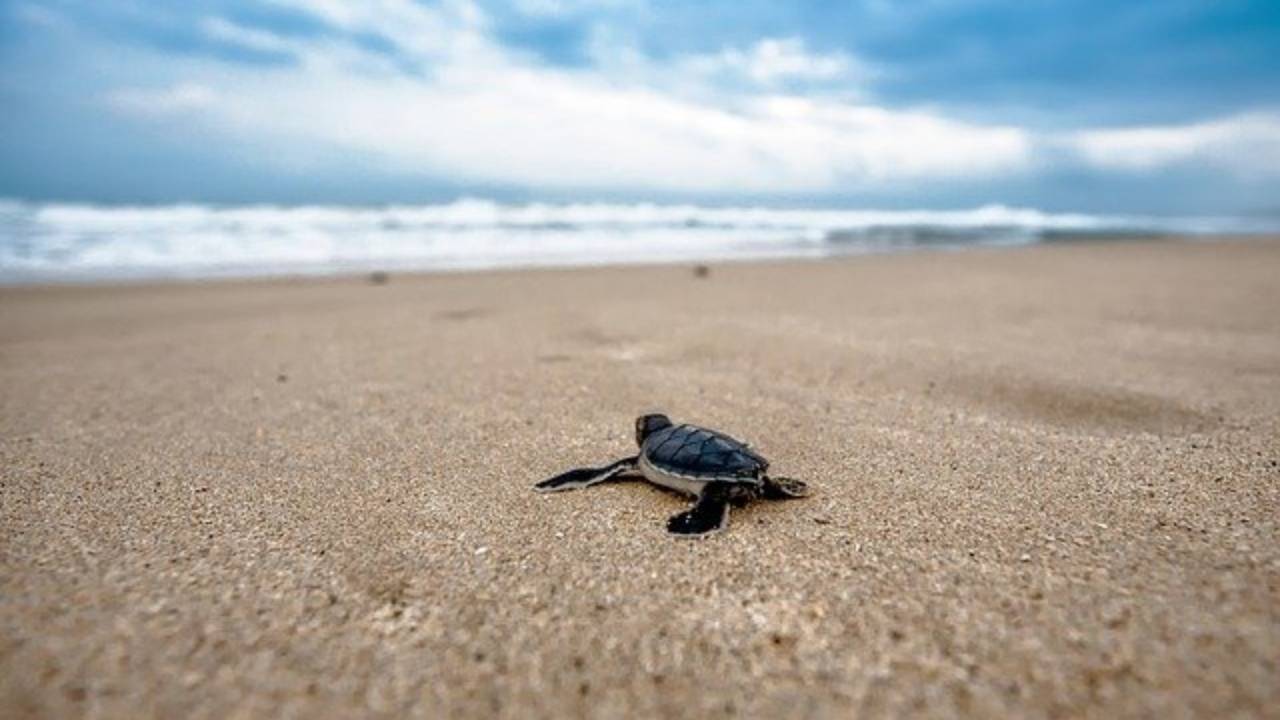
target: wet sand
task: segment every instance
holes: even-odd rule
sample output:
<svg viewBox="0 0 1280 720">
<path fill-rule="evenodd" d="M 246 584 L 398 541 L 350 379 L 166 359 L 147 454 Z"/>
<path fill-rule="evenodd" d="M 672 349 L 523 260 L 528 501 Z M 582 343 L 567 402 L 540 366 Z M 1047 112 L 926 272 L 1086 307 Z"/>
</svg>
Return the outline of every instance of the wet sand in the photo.
<svg viewBox="0 0 1280 720">
<path fill-rule="evenodd" d="M 919 714 L 985 717 L 1277 717 L 1280 685 L 1280 241 L 1106 244 L 717 266 L 701 279 L 688 267 L 582 269 L 311 280 L 0 290 L 0 716 L 19 717 L 835 717 Z M 654 408 L 749 439 L 783 473 L 808 480 L 813 498 L 734 510 L 729 531 L 699 542 L 670 539 L 663 526 L 685 501 L 637 482 L 553 495 L 531 493 L 531 483 L 572 466 L 599 463 L 633 452 L 632 418 Z"/>
</svg>

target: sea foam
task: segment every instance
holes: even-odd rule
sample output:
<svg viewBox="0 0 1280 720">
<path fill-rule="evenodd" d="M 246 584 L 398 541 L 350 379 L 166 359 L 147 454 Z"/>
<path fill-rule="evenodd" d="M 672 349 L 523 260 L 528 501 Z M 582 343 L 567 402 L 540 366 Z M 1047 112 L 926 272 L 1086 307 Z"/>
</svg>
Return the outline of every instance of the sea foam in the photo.
<svg viewBox="0 0 1280 720">
<path fill-rule="evenodd" d="M 118 206 L 0 200 L 0 282 L 63 281 L 138 278 L 185 278 L 394 270 L 450 269 L 822 256 L 931 247 L 952 248 L 988 245 L 1018 245 L 1076 237 L 1115 235 L 1208 235 L 1275 231 L 1259 223 L 1229 218 L 1163 218 L 1052 213 L 995 205 L 963 210 L 854 210 L 603 203 L 512 204 L 466 199 L 444 204 L 372 207 L 247 205 L 243 206 L 180 205 Z"/>
</svg>

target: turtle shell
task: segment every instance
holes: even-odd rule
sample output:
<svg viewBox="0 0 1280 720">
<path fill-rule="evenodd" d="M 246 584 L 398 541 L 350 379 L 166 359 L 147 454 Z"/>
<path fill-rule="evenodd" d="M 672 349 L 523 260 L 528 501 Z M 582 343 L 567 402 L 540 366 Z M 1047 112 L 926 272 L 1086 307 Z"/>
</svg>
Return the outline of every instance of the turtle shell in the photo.
<svg viewBox="0 0 1280 720">
<path fill-rule="evenodd" d="M 676 475 L 710 480 L 740 478 L 745 482 L 754 482 L 768 468 L 768 461 L 750 450 L 746 444 L 721 433 L 691 425 L 684 424 L 655 431 L 645 440 L 642 450 L 643 457 L 658 470 Z"/>
</svg>

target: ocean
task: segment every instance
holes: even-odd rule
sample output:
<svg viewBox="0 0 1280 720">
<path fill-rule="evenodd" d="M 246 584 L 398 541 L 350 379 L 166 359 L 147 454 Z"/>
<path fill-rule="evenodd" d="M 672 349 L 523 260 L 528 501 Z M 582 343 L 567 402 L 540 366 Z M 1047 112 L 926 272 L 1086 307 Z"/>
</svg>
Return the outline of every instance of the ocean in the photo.
<svg viewBox="0 0 1280 720">
<path fill-rule="evenodd" d="M 855 210 L 643 204 L 504 204 L 476 198 L 441 204 L 372 207 L 247 205 L 221 206 L 195 204 L 123 206 L 0 200 L 0 284 L 332 274 L 340 273 L 741 260 L 773 258 L 817 258 L 850 254 L 1031 244 L 1103 237 L 1204 237 L 1278 232 L 1279 222 L 1219 217 L 1156 217 L 1052 213 L 997 205 L 961 210 Z"/>
</svg>

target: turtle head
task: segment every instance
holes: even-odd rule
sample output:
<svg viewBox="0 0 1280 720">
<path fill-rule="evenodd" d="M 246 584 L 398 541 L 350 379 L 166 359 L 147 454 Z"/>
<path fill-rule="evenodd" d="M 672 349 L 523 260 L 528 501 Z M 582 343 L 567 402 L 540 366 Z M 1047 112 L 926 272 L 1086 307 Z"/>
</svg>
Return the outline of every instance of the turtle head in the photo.
<svg viewBox="0 0 1280 720">
<path fill-rule="evenodd" d="M 662 414 L 647 414 L 637 418 L 636 423 L 636 434 L 637 444 L 642 446 L 646 438 L 652 433 L 671 426 L 672 424 L 668 417 Z"/>
</svg>

